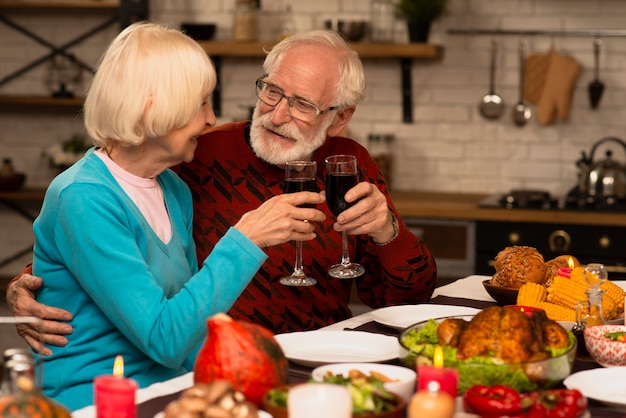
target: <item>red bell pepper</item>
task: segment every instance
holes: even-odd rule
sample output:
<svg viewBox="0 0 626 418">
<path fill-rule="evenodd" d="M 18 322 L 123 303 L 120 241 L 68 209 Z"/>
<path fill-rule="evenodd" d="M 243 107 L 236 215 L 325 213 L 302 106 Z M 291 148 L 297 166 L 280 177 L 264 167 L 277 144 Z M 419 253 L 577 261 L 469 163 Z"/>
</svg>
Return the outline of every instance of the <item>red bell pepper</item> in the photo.
<svg viewBox="0 0 626 418">
<path fill-rule="evenodd" d="M 529 395 L 535 398 L 535 402 L 530 407 L 527 412 L 527 418 L 576 418 L 582 415 L 587 408 L 587 399 L 583 396 L 581 392 L 575 389 L 554 389 L 540 392 Z"/>
<path fill-rule="evenodd" d="M 475 385 L 466 390 L 463 396 L 463 405 L 465 410 L 479 415 L 484 418 L 499 417 L 524 417 L 524 409 L 522 405 L 522 397 L 516 390 L 508 386 L 502 385 L 489 386 L 479 385 Z"/>
</svg>

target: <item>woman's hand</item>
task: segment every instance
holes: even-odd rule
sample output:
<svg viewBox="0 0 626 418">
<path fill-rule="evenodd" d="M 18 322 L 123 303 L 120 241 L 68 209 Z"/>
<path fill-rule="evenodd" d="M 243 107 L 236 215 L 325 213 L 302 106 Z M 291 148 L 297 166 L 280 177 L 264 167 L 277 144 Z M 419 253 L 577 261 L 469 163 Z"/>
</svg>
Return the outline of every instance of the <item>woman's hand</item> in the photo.
<svg viewBox="0 0 626 418">
<path fill-rule="evenodd" d="M 263 203 L 260 207 L 244 214 L 235 227 L 261 248 L 277 245 L 288 241 L 297 240 L 303 241 L 314 239 L 316 235 L 314 222 L 322 222 L 327 218 L 322 211 L 312 208 L 297 207 L 305 204 L 316 205 L 325 202 L 324 194 L 311 192 L 299 192 L 297 193 L 288 193 L 275 196 Z"/>
<path fill-rule="evenodd" d="M 62 346 L 67 345 L 68 341 L 63 335 L 70 335 L 74 329 L 68 324 L 58 321 L 70 321 L 72 317 L 71 313 L 62 309 L 51 307 L 38 303 L 35 299 L 35 291 L 41 287 L 44 282 L 41 278 L 27 274 L 23 274 L 8 285 L 6 297 L 8 305 L 14 316 L 30 316 L 42 319 L 41 329 L 38 329 L 37 324 L 21 324 L 17 326 L 18 334 L 36 351 L 42 355 L 51 355 L 52 351 L 43 344 Z"/>
</svg>

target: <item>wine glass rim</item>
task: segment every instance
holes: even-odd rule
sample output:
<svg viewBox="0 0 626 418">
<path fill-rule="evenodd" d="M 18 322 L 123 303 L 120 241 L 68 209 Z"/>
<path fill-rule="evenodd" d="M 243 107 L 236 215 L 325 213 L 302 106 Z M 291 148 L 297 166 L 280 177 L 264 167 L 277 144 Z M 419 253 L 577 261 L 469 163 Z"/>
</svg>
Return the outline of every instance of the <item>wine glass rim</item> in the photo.
<svg viewBox="0 0 626 418">
<path fill-rule="evenodd" d="M 333 155 L 326 158 L 325 157 L 325 162 L 330 163 L 338 163 L 351 162 L 357 159 L 354 155 L 342 154 L 338 154 L 340 155 Z"/>
<path fill-rule="evenodd" d="M 314 161 L 300 160 L 295 160 L 293 161 L 288 161 L 285 163 L 287 166 L 308 165 L 316 165 L 316 162 Z"/>
</svg>

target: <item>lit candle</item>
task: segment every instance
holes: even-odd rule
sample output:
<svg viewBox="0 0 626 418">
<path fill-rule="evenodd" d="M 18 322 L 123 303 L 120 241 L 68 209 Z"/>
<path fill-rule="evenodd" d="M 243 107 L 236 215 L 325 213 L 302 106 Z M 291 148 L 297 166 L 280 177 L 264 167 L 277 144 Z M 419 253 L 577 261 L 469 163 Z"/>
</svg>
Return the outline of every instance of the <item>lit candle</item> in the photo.
<svg viewBox="0 0 626 418">
<path fill-rule="evenodd" d="M 543 311 L 543 309 L 535 307 L 516 305 L 507 305 L 504 307 L 509 308 L 511 308 L 516 309 L 526 314 L 527 316 L 532 317 L 532 312 L 537 311 Z"/>
<path fill-rule="evenodd" d="M 453 399 L 457 397 L 457 393 L 459 374 L 456 369 L 444 367 L 443 350 L 441 346 L 436 346 L 433 358 L 433 366 L 428 366 L 420 365 L 417 370 L 418 378 L 418 391 L 423 390 L 427 390 L 429 382 L 435 381 L 439 383 L 440 390 L 449 394 Z"/>
<path fill-rule="evenodd" d="M 572 270 L 573 270 L 574 266 L 574 261 L 571 256 L 568 259 L 568 267 L 562 267 L 557 270 L 557 275 L 565 277 L 570 278 Z"/>
<path fill-rule="evenodd" d="M 118 355 L 115 360 L 113 371 L 113 375 L 109 375 L 99 376 L 94 379 L 94 385 L 96 412 L 96 418 L 136 418 L 137 414 L 137 409 L 135 403 L 135 395 L 137 388 L 137 384 L 134 380 L 123 377 L 124 369 L 123 358 Z"/>
<path fill-rule="evenodd" d="M 558 275 L 563 277 L 570 278 L 571 272 L 572 272 L 572 268 L 566 267 L 562 267 L 558 269 L 557 272 Z"/>
<path fill-rule="evenodd" d="M 353 405 L 352 396 L 349 390 L 345 386 L 325 383 L 306 383 L 295 386 L 288 391 L 288 416 L 300 418 L 352 418 Z"/>
</svg>

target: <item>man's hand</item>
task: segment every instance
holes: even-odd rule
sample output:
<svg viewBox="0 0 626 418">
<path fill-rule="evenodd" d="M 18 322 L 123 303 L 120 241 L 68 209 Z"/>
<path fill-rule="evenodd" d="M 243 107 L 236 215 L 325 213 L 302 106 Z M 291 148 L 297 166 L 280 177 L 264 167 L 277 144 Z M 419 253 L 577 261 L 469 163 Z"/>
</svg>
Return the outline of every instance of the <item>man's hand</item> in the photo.
<svg viewBox="0 0 626 418">
<path fill-rule="evenodd" d="M 12 311 L 14 316 L 31 316 L 43 319 L 40 330 L 35 324 L 24 324 L 17 326 L 18 333 L 34 350 L 43 355 L 51 355 L 52 351 L 43 344 L 45 343 L 58 346 L 65 346 L 68 342 L 64 336 L 73 333 L 71 325 L 57 321 L 68 321 L 72 319 L 72 315 L 68 311 L 43 305 L 35 301 L 35 291 L 41 287 L 43 283 L 41 278 L 27 274 L 23 274 L 9 285 L 6 296 L 9 307 Z"/>
<path fill-rule="evenodd" d="M 385 196 L 375 185 L 368 182 L 361 182 L 349 190 L 345 195 L 345 199 L 348 203 L 357 201 L 354 205 L 344 211 L 337 217 L 337 221 L 334 226 L 335 230 L 340 232 L 346 230 L 350 235 L 369 234 L 376 242 L 383 243 L 387 242 L 393 238 L 395 233 L 392 221 L 392 214 L 388 207 L 388 204 Z"/>
<path fill-rule="evenodd" d="M 301 208 L 297 206 L 308 204 L 315 205 L 325 202 L 325 196 L 321 193 L 305 192 L 278 194 L 265 202 L 258 208 L 244 214 L 235 227 L 257 245 L 262 248 L 280 244 L 288 241 L 297 240 L 302 241 L 314 239 L 316 235 L 314 222 L 323 222 L 326 217 L 322 211 L 312 208 Z"/>
</svg>

